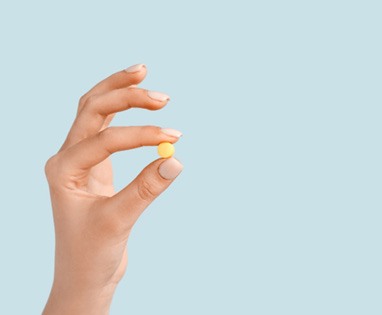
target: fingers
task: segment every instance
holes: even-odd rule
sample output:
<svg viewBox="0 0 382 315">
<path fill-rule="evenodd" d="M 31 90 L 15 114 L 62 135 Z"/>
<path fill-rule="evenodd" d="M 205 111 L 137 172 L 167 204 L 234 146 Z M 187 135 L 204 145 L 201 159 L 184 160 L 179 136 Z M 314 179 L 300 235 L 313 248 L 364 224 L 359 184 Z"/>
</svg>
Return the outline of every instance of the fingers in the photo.
<svg viewBox="0 0 382 315">
<path fill-rule="evenodd" d="M 142 126 L 138 127 L 109 127 L 102 131 L 91 137 L 87 138 L 66 150 L 60 153 L 60 158 L 64 172 L 69 176 L 74 177 L 82 175 L 84 171 L 87 171 L 107 158 L 113 153 L 118 151 L 127 150 L 143 146 L 150 146 L 157 145 L 162 142 L 167 141 L 173 143 L 177 141 L 181 135 L 181 132 L 171 129 L 163 129 L 153 126 Z"/>
<path fill-rule="evenodd" d="M 94 96 L 90 99 L 88 101 L 84 109 L 84 115 L 91 115 L 93 116 L 98 115 L 105 116 L 134 107 L 139 108 L 143 108 L 151 110 L 155 110 L 163 107 L 170 99 L 168 95 L 158 92 L 150 91 L 138 88 L 124 88 L 122 89 L 117 89 L 104 94 Z"/>
<path fill-rule="evenodd" d="M 133 86 L 143 81 L 146 75 L 147 71 L 145 64 L 136 64 L 126 69 L 113 74 L 96 85 L 90 90 L 81 97 L 79 103 L 77 113 L 77 117 L 81 113 L 89 99 L 90 98 L 96 95 L 103 94 L 113 90 L 126 87 Z M 71 145 L 74 145 L 68 135 L 64 143 L 60 149 L 59 152 L 65 149 Z M 108 117 L 109 123 L 113 117 Z"/>
<path fill-rule="evenodd" d="M 103 208 L 107 215 L 112 216 L 117 222 L 121 222 L 126 228 L 131 228 L 136 221 L 149 204 L 164 191 L 166 190 L 183 169 L 183 165 L 173 157 L 168 159 L 160 159 L 155 161 L 146 167 L 131 183 L 118 193 L 105 201 Z"/>
<path fill-rule="evenodd" d="M 138 64 L 131 66 L 126 69 L 113 74 L 97 84 L 80 98 L 79 111 L 80 111 L 82 106 L 87 100 L 90 96 L 98 94 L 102 94 L 109 91 L 129 86 L 133 84 L 137 84 L 143 81 L 146 75 L 147 71 L 145 64 Z"/>
<path fill-rule="evenodd" d="M 128 87 L 128 88 L 116 89 L 103 94 L 96 95 L 89 97 L 82 110 L 75 120 L 62 149 L 69 147 L 85 138 L 95 134 L 108 125 L 112 119 L 115 113 L 123 111 L 133 107 L 151 110 L 157 110 L 166 105 L 169 99 L 169 96 L 160 92 L 148 91 L 144 89 Z"/>
</svg>

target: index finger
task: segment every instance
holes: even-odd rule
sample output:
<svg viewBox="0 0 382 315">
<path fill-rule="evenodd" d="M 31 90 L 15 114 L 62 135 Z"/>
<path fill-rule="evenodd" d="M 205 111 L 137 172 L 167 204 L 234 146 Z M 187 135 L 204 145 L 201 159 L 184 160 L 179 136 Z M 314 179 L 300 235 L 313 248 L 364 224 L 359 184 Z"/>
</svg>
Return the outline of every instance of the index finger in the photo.
<svg viewBox="0 0 382 315">
<path fill-rule="evenodd" d="M 147 69 L 145 64 L 138 64 L 131 66 L 124 70 L 115 73 L 111 75 L 97 84 L 81 97 L 80 99 L 78 111 L 79 112 L 84 104 L 90 96 L 98 94 L 102 94 L 112 90 L 130 86 L 130 85 L 137 84 L 143 81 L 147 73 Z"/>
</svg>

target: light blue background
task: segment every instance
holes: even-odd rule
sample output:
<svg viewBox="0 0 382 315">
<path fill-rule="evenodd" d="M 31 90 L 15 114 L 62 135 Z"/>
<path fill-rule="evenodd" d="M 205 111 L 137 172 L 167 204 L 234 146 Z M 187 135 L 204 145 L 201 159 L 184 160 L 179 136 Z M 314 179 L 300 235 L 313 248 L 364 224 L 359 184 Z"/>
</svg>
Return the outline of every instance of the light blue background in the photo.
<svg viewBox="0 0 382 315">
<path fill-rule="evenodd" d="M 40 314 L 49 292 L 53 271 L 54 235 L 48 191 L 43 172 L 44 161 L 59 148 L 74 117 L 78 98 L 90 87 L 108 75 L 132 64 L 143 62 L 148 65 L 148 76 L 142 87 L 167 92 L 173 99 L 161 113 L 133 110 L 119 115 L 114 125 L 154 124 L 181 129 L 185 136 L 177 146 L 177 156 L 185 165 L 184 172 L 174 185 L 151 206 L 136 225 L 129 243 L 130 262 L 127 274 L 117 290 L 111 314 L 289 314 L 293 315 L 320 314 L 382 314 L 381 197 L 381 99 L 382 70 L 381 55 L 381 1 L 189 1 L 38 1 L 2 1 L 0 5 L 1 154 L 0 273 L 0 314 Z M 116 186 L 121 189 L 147 164 L 157 157 L 154 147 L 116 154 Z"/>
</svg>

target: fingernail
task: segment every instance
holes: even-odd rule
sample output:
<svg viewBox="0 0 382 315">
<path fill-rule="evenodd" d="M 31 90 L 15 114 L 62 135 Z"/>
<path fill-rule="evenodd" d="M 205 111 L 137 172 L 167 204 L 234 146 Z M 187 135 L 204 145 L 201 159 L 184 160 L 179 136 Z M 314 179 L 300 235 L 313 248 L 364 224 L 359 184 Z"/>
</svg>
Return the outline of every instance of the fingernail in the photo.
<svg viewBox="0 0 382 315">
<path fill-rule="evenodd" d="M 171 128 L 165 128 L 161 129 L 162 132 L 168 135 L 178 138 L 182 136 L 183 135 L 182 132 L 179 131 Z"/>
<path fill-rule="evenodd" d="M 179 161 L 174 158 L 168 158 L 170 159 L 166 159 L 162 164 L 161 163 L 158 170 L 161 177 L 168 180 L 172 180 L 176 178 L 181 172 L 183 170 L 183 166 Z"/>
<path fill-rule="evenodd" d="M 129 86 L 127 87 L 129 88 L 137 88 L 138 85 L 134 84 Z"/>
<path fill-rule="evenodd" d="M 143 64 L 138 64 L 131 66 L 124 70 L 129 73 L 133 73 L 141 71 L 144 66 L 145 68 L 145 65 Z"/>
<path fill-rule="evenodd" d="M 154 91 L 148 91 L 148 96 L 153 99 L 159 101 L 166 101 L 170 100 L 170 97 L 167 95 L 163 93 Z"/>
</svg>

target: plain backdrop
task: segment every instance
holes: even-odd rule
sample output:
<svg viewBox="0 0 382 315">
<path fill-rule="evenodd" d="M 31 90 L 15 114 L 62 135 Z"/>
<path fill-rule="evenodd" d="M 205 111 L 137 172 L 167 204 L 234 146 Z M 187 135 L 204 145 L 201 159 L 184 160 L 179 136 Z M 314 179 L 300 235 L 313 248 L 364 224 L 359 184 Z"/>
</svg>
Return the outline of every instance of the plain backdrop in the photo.
<svg viewBox="0 0 382 315">
<path fill-rule="evenodd" d="M 53 275 L 54 233 L 48 190 L 43 171 L 45 160 L 59 149 L 74 118 L 79 97 L 100 80 L 135 63 L 147 63 L 148 75 L 141 87 L 168 93 L 172 99 L 164 111 L 150 112 L 136 109 L 118 115 L 113 125 L 141 125 L 150 124 L 180 129 L 185 135 L 176 146 L 176 156 L 186 167 L 174 185 L 152 204 L 135 226 L 129 242 L 130 266 L 114 297 L 111 314 L 214 314 L 299 315 L 382 314 L 381 197 L 381 161 L 382 7 L 380 1 L 359 0 L 281 1 L 166 1 L 35 1 L 0 1 L 0 105 L 1 111 L 0 314 L 40 314 L 48 296 Z M 145 165 L 158 157 L 154 147 L 114 155 L 116 188 L 120 189 L 134 178 Z"/>
</svg>

